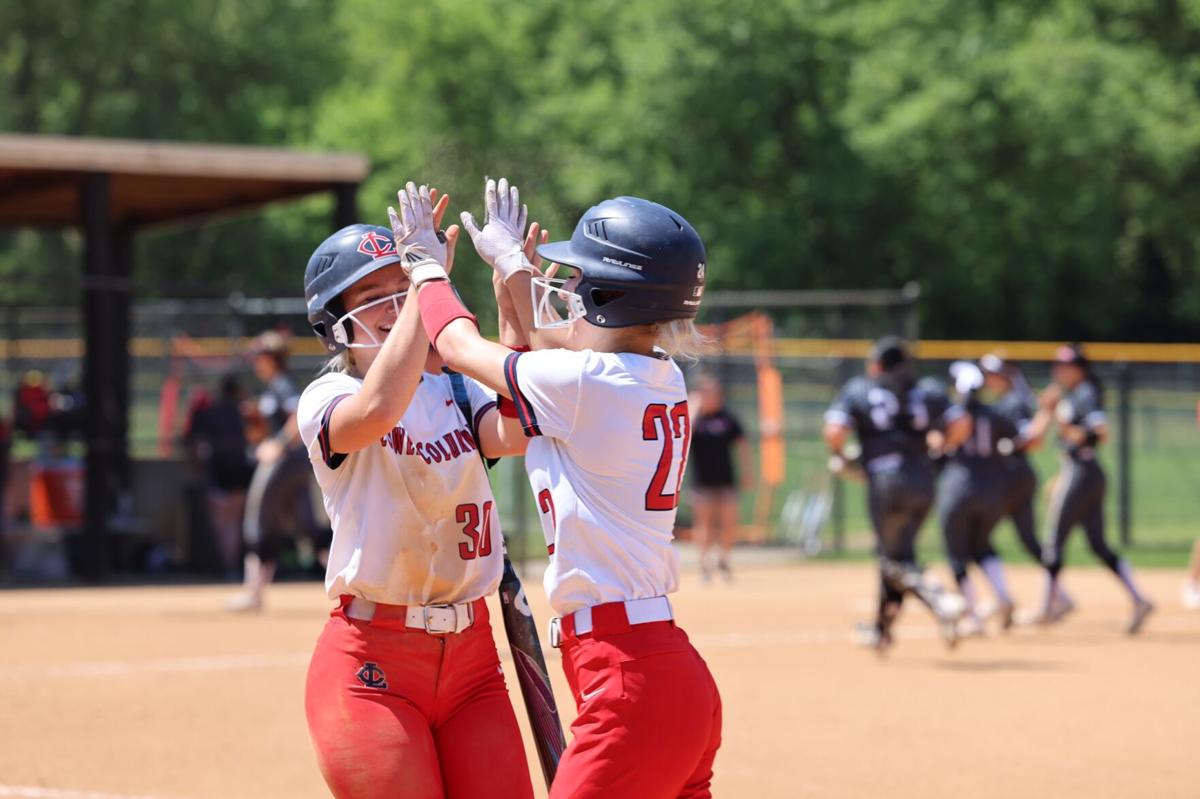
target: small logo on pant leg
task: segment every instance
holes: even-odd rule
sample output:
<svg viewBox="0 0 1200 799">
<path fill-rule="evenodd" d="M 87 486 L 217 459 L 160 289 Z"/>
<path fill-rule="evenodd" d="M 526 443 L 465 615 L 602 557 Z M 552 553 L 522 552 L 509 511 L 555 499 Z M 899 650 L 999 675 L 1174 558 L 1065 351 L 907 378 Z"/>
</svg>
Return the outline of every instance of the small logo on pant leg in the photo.
<svg viewBox="0 0 1200 799">
<path fill-rule="evenodd" d="M 355 675 L 365 687 L 386 690 L 388 686 L 386 675 L 375 662 L 366 662 Z"/>
</svg>

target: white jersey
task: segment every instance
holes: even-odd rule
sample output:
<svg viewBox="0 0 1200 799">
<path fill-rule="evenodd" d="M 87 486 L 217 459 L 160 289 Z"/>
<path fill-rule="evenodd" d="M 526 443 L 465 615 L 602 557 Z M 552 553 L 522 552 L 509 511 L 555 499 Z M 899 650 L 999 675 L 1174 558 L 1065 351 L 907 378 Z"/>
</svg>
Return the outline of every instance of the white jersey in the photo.
<svg viewBox="0 0 1200 799">
<path fill-rule="evenodd" d="M 330 598 L 349 594 L 377 602 L 398 605 L 423 605 L 471 601 L 496 591 L 502 573 L 503 541 L 492 491 L 474 439 L 458 407 L 447 375 L 425 373 L 405 413 L 390 433 L 375 443 L 347 455 L 330 451 L 328 423 L 336 403 L 360 391 L 363 381 L 349 375 L 333 373 L 321 376 L 303 391 L 297 414 L 300 431 L 321 488 L 333 531 L 325 582 Z M 495 395 L 467 378 L 466 383 L 475 422 L 495 403 Z"/>
<path fill-rule="evenodd" d="M 673 361 L 638 355 L 561 350 L 545 350 L 508 355 L 505 366 L 507 383 L 526 435 L 531 436 L 525 461 L 551 559 L 544 582 L 551 606 L 560 615 L 607 602 L 665 595 L 678 589 L 678 558 L 671 544 L 679 492 L 691 434 L 685 385 L 681 371 Z"/>
</svg>

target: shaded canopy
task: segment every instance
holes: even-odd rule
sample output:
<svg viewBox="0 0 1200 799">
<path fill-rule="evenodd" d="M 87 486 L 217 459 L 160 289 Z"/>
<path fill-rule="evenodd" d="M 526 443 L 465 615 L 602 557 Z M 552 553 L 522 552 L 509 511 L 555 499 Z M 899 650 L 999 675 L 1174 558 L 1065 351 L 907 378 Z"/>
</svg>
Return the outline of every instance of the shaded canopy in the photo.
<svg viewBox="0 0 1200 799">
<path fill-rule="evenodd" d="M 0 227 L 79 227 L 83 233 L 84 380 L 84 428 L 86 455 L 83 539 L 79 571 L 92 579 L 103 579 L 114 565 L 121 567 L 121 509 L 131 494 L 128 437 L 130 397 L 130 351 L 133 238 L 145 226 L 186 221 L 199 222 L 209 216 L 327 191 L 334 195 L 333 230 L 357 221 L 356 190 L 370 168 L 366 157 L 355 154 L 317 154 L 253 147 L 0 134 Z"/>
<path fill-rule="evenodd" d="M 0 227 L 80 225 L 82 184 L 88 174 L 103 173 L 110 175 L 109 222 L 118 225 L 142 226 L 192 218 L 327 191 L 341 184 L 358 184 L 366 177 L 369 166 L 366 156 L 353 154 L 308 153 L 269 148 L 102 139 L 0 134 Z"/>
</svg>

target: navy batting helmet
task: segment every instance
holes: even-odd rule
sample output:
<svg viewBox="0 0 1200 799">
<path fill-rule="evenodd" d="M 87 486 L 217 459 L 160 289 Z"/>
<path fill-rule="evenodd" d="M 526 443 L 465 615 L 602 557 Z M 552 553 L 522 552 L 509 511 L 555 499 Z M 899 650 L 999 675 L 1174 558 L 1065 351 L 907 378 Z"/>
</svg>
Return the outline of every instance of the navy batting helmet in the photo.
<svg viewBox="0 0 1200 799">
<path fill-rule="evenodd" d="M 334 329 L 345 310 L 340 307 L 339 298 L 346 289 L 364 277 L 399 260 L 391 231 L 383 227 L 364 224 L 355 224 L 343 228 L 330 236 L 319 245 L 309 260 L 305 270 L 304 289 L 308 319 L 315 334 L 330 352 L 338 352 L 352 339 L 352 330 L 344 329 L 339 336 Z"/>
<path fill-rule="evenodd" d="M 701 237 L 683 217 L 665 206 L 640 198 L 624 196 L 604 201 L 588 210 L 578 223 L 570 240 L 543 244 L 536 249 L 544 259 L 579 270 L 579 281 L 573 288 L 581 300 L 587 321 L 602 327 L 617 328 L 662 321 L 694 318 L 699 310 L 705 285 L 706 255 Z"/>
</svg>

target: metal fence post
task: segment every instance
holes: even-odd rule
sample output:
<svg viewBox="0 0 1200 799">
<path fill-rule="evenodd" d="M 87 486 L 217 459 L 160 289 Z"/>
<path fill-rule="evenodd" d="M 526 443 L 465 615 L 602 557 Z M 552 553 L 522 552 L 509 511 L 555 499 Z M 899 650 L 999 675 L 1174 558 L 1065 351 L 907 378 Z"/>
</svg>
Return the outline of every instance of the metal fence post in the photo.
<svg viewBox="0 0 1200 799">
<path fill-rule="evenodd" d="M 513 510 L 513 531 L 509 532 L 508 540 L 515 543 L 516 552 L 510 554 L 510 559 L 516 563 L 519 575 L 524 577 L 529 554 L 528 549 L 528 496 L 526 492 L 527 482 L 523 458 L 505 458 L 510 465 L 509 470 L 512 490 L 511 499 Z"/>
<path fill-rule="evenodd" d="M 1123 548 L 1132 544 L 1131 518 L 1131 441 L 1132 435 L 1131 412 L 1131 398 L 1133 378 L 1132 370 L 1129 364 L 1123 362 L 1117 368 L 1118 382 L 1118 497 L 1120 538 Z"/>
</svg>

